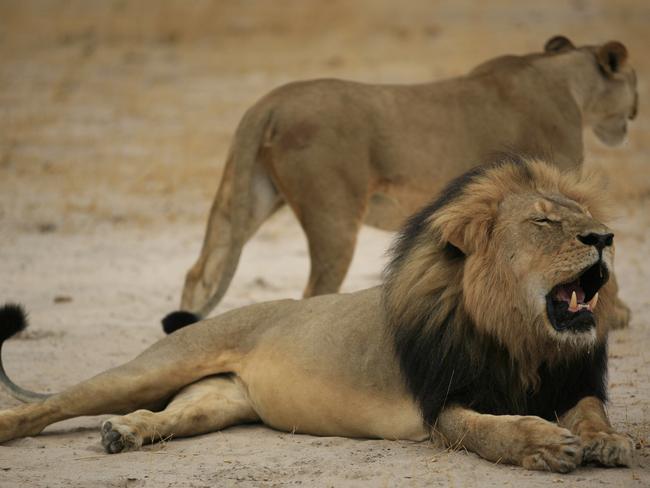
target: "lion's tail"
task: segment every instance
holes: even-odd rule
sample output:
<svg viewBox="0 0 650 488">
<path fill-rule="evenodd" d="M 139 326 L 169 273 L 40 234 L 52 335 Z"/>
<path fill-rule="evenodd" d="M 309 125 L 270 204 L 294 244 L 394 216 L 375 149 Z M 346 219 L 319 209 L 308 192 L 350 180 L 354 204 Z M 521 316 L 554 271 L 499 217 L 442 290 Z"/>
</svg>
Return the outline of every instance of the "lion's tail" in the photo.
<svg viewBox="0 0 650 488">
<path fill-rule="evenodd" d="M 52 396 L 48 394 L 41 394 L 26 390 L 15 384 L 6 374 L 2 361 L 2 347 L 5 341 L 23 330 L 27 327 L 27 317 L 25 311 L 20 305 L 14 304 L 6 304 L 0 308 L 0 384 L 4 390 L 17 399 L 24 402 L 32 402 L 42 400 Z"/>
<path fill-rule="evenodd" d="M 204 318 L 220 301 L 226 292 L 234 275 L 244 245 L 257 227 L 277 209 L 276 203 L 272 201 L 254 203 L 260 198 L 257 187 L 252 184 L 258 161 L 259 154 L 273 120 L 273 110 L 267 103 L 250 108 L 242 119 L 235 133 L 223 174 L 221 183 L 209 215 L 203 247 L 198 260 L 188 273 L 183 291 L 180 310 L 169 314 L 163 320 L 163 329 L 169 333 Z M 271 192 L 276 191 L 268 175 L 264 175 L 268 185 L 273 188 Z"/>
</svg>

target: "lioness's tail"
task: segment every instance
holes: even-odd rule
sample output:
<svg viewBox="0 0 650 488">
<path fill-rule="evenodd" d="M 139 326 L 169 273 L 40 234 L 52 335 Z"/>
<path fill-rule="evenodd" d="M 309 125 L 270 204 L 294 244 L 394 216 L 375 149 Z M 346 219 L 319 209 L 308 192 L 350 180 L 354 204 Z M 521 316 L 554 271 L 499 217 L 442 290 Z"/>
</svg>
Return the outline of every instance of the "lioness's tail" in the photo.
<svg viewBox="0 0 650 488">
<path fill-rule="evenodd" d="M 0 308 L 0 384 L 10 395 L 19 400 L 25 402 L 31 402 L 45 399 L 52 395 L 37 393 L 23 389 L 10 380 L 5 371 L 3 366 L 1 353 L 4 342 L 27 327 L 27 319 L 26 314 L 21 306 L 16 304 L 6 304 Z"/>
<path fill-rule="evenodd" d="M 163 329 L 169 333 L 204 318 L 219 302 L 225 294 L 234 275 L 244 245 L 262 223 L 282 205 L 283 200 L 266 170 L 258 161 L 259 153 L 265 143 L 265 137 L 271 125 L 273 112 L 266 103 L 260 102 L 244 115 L 235 133 L 220 185 L 209 215 L 205 236 L 200 256 L 187 273 L 181 301 L 181 310 L 170 314 L 163 319 Z"/>
</svg>

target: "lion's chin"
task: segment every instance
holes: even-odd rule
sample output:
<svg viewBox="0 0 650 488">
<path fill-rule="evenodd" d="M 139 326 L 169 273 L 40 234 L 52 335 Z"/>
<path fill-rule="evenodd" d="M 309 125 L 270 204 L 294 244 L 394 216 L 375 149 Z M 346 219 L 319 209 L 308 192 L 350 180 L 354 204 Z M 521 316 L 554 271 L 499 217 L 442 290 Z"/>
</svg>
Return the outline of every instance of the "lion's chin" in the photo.
<svg viewBox="0 0 650 488">
<path fill-rule="evenodd" d="M 609 276 L 607 266 L 599 259 L 597 262 L 582 271 L 569 281 L 556 285 L 546 296 L 546 312 L 549 323 L 558 333 L 571 333 L 578 334 L 588 332 L 595 328 L 596 321 L 593 313 L 598 303 L 598 292 L 607 281 Z"/>
<path fill-rule="evenodd" d="M 554 309 L 551 301 L 547 297 L 547 313 L 548 321 L 555 331 L 562 333 L 579 333 L 588 332 L 596 326 L 595 318 L 593 312 L 585 310 L 574 313 L 568 312 L 568 310 L 560 310 L 559 312 Z M 555 317 L 562 316 L 562 321 L 561 322 Z"/>
</svg>

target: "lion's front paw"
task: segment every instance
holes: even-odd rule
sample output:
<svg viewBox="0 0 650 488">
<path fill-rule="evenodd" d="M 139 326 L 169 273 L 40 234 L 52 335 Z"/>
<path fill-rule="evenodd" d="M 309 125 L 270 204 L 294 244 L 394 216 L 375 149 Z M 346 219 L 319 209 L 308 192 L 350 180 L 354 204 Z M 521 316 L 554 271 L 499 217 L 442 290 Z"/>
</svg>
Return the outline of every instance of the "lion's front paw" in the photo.
<svg viewBox="0 0 650 488">
<path fill-rule="evenodd" d="M 604 432 L 583 434 L 582 438 L 583 454 L 583 462 L 596 462 L 606 466 L 628 466 L 631 464 L 634 447 L 632 440 L 626 436 L 614 432 L 610 433 Z"/>
<path fill-rule="evenodd" d="M 522 420 L 521 426 L 524 430 L 526 442 L 522 452 L 521 464 L 525 469 L 551 471 L 565 473 L 572 471 L 581 463 L 582 457 L 581 440 L 568 430 L 557 425 L 538 418 L 526 418 Z"/>
<path fill-rule="evenodd" d="M 101 442 L 106 452 L 111 454 L 139 449 L 142 446 L 143 438 L 135 432 L 130 427 L 120 424 L 118 420 L 114 419 L 110 419 L 103 423 L 101 429 Z"/>
</svg>

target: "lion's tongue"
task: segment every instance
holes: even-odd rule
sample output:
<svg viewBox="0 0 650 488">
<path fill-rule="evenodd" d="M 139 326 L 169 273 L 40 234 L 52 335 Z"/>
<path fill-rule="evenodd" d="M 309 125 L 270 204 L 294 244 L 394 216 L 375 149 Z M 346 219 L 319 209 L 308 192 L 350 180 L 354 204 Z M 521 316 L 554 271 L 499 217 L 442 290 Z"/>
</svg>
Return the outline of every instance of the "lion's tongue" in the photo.
<svg viewBox="0 0 650 488">
<path fill-rule="evenodd" d="M 575 290 L 578 304 L 584 303 L 585 298 L 585 294 L 584 290 L 580 286 L 578 280 L 558 287 L 554 298 L 558 301 L 562 301 L 570 303 L 572 294 Z"/>
</svg>

